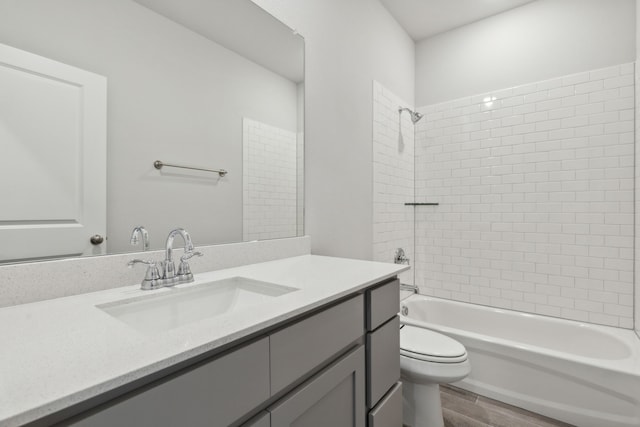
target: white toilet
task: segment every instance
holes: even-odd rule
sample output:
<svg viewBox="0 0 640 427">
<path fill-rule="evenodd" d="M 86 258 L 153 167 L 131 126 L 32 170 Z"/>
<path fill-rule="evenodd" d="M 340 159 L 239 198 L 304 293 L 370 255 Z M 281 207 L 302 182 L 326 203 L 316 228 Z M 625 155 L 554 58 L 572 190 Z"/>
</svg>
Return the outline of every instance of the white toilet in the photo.
<svg viewBox="0 0 640 427">
<path fill-rule="evenodd" d="M 465 347 L 455 340 L 439 333 L 426 329 L 408 325 L 402 325 L 400 332 L 400 361 L 403 386 L 403 424 L 409 427 L 444 427 L 439 387 L 439 384 L 455 382 L 463 379 L 470 373 L 471 368 Z"/>
</svg>

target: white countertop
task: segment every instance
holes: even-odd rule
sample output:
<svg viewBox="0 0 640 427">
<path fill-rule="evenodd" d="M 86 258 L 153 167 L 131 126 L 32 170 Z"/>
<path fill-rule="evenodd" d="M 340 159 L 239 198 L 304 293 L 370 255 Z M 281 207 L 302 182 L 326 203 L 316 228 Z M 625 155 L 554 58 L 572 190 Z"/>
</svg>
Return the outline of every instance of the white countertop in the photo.
<svg viewBox="0 0 640 427">
<path fill-rule="evenodd" d="M 309 255 L 198 274 L 194 283 L 176 286 L 181 288 L 230 277 L 240 276 L 301 289 L 250 309 L 249 315 L 239 312 L 201 320 L 168 331 L 140 332 L 94 306 L 142 295 L 173 291 L 170 287 L 152 291 L 141 291 L 139 284 L 97 292 L 9 307 L 0 309 L 0 425 L 7 427 L 22 425 L 212 350 L 349 294 L 406 270 L 409 266 Z"/>
</svg>

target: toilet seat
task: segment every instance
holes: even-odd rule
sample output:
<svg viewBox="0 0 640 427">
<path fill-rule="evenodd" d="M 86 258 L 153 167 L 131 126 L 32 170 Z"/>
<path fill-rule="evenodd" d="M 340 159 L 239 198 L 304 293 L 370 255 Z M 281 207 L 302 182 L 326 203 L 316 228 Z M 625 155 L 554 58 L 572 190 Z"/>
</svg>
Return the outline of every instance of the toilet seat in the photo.
<svg viewBox="0 0 640 427">
<path fill-rule="evenodd" d="M 451 338 L 439 333 L 426 329 L 409 325 L 403 325 L 400 331 L 400 354 L 403 356 L 423 361 L 439 363 L 460 363 L 467 360 L 467 355 L 466 350 L 463 345 Z"/>
</svg>

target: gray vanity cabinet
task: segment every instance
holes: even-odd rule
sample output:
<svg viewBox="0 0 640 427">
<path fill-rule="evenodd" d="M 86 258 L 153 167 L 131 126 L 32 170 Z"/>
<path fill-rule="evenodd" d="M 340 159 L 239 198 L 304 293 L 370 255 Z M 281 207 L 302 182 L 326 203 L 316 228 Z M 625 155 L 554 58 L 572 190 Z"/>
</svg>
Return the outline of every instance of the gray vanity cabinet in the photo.
<svg viewBox="0 0 640 427">
<path fill-rule="evenodd" d="M 155 381 L 126 392 L 111 400 L 104 400 L 89 410 L 62 422 L 57 426 L 100 427 L 123 425 L 141 427 L 172 427 L 176 426 L 203 427 L 367 427 L 400 427 L 402 417 L 398 410 L 399 380 L 398 295 L 398 281 L 388 281 L 347 297 L 342 300 L 266 330 L 244 343 L 164 377 L 157 375 Z M 38 425 L 53 425 L 45 422 Z"/>
</svg>

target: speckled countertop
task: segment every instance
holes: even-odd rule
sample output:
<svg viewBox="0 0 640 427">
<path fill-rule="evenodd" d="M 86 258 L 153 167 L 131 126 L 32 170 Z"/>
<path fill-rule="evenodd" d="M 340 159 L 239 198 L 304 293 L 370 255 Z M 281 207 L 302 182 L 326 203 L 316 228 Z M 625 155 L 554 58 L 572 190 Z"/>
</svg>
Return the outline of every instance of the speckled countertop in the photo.
<svg viewBox="0 0 640 427">
<path fill-rule="evenodd" d="M 308 255 L 198 274 L 195 283 L 152 291 L 141 291 L 138 284 L 102 291 L 0 309 L 0 425 L 7 427 L 22 425 L 207 352 L 354 292 L 406 270 L 408 266 Z M 249 309 L 198 321 L 166 331 L 141 332 L 110 316 L 95 306 L 137 296 L 164 292 L 234 276 L 240 276 L 300 289 Z"/>
</svg>

